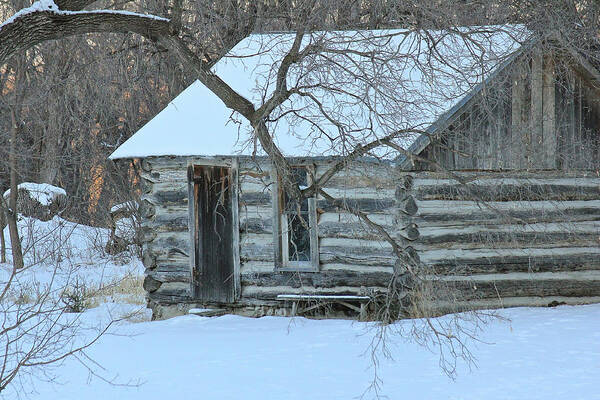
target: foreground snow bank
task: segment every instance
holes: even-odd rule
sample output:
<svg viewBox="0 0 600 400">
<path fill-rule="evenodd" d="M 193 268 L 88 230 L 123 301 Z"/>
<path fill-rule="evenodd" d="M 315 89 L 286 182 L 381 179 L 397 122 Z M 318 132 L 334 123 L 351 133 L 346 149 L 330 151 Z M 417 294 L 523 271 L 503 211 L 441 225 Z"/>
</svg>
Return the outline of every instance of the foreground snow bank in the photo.
<svg viewBox="0 0 600 400">
<path fill-rule="evenodd" d="M 30 394 L 30 399 L 89 399 L 126 398 L 130 400 L 171 398 L 250 399 L 351 399 L 362 394 L 374 377 L 367 351 L 373 336 L 367 324 L 342 320 L 314 320 L 271 317 L 256 319 L 233 316 L 210 318 L 183 316 L 165 321 L 121 324 L 111 335 L 105 335 L 91 351 L 91 355 L 106 368 L 118 383 L 141 383 L 134 387 L 112 386 L 90 376 L 72 359 L 59 371 L 59 385 L 36 381 L 37 393 Z M 383 382 L 382 393 L 393 399 L 587 399 L 600 399 L 600 305 L 509 309 L 502 312 L 513 323 L 493 322 L 480 339 L 489 344 L 473 345 L 478 361 L 478 368 L 471 371 L 464 365 L 459 366 L 458 378 L 454 383 L 440 371 L 436 354 L 398 338 L 390 345 L 396 361 L 383 360 L 378 373 Z M 84 313 L 89 320 L 101 319 L 107 312 L 104 307 Z M 371 391 L 365 398 L 373 398 Z"/>
<path fill-rule="evenodd" d="M 11 285 L 13 289 L 20 288 L 27 292 L 28 287 L 32 293 L 46 290 L 59 294 L 64 290 L 76 286 L 85 287 L 96 291 L 119 284 L 125 279 L 142 279 L 144 268 L 140 260 L 130 254 L 117 258 L 105 253 L 104 248 L 111 230 L 73 223 L 56 216 L 47 222 L 19 215 L 18 224 L 19 233 L 22 239 L 25 268 L 19 271 Z M 12 264 L 0 264 L 0 289 L 4 288 L 12 273 Z M 8 227 L 5 227 L 4 234 L 7 244 L 7 259 L 11 262 L 11 248 Z M 137 304 L 144 300 L 136 299 Z"/>
</svg>

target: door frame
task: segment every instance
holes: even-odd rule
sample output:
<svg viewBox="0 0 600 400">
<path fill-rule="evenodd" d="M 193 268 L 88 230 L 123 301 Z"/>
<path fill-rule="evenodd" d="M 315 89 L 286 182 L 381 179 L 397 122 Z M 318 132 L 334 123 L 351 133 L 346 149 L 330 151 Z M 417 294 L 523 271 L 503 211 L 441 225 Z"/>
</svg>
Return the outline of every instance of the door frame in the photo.
<svg viewBox="0 0 600 400">
<path fill-rule="evenodd" d="M 197 268 L 198 243 L 199 237 L 197 236 L 198 228 L 198 221 L 196 209 L 196 190 L 197 184 L 194 180 L 194 166 L 211 167 L 222 167 L 229 168 L 231 177 L 230 198 L 232 224 L 232 245 L 233 267 L 233 301 L 237 301 L 241 295 L 240 259 L 239 204 L 239 162 L 237 157 L 217 159 L 213 158 L 195 158 L 188 162 L 187 171 L 188 195 L 188 226 L 190 241 L 190 250 L 189 254 L 190 266 L 190 291 L 191 297 L 195 300 L 202 300 L 195 297 L 195 287 L 194 272 Z"/>
</svg>

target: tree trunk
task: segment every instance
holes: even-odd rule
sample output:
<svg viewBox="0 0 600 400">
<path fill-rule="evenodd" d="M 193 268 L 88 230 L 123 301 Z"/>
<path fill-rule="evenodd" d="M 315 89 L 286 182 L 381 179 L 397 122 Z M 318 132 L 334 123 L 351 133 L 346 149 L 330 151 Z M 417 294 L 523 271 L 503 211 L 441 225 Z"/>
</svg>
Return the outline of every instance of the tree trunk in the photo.
<svg viewBox="0 0 600 400">
<path fill-rule="evenodd" d="M 24 267 L 23 255 L 22 253 L 21 242 L 18 231 L 17 222 L 17 197 L 18 193 L 17 172 L 16 139 L 17 140 L 18 123 L 14 107 L 11 110 L 12 125 L 10 141 L 9 159 L 10 175 L 10 191 L 9 206 L 6 213 L 10 236 L 13 262 L 14 269 L 19 269 Z"/>
<path fill-rule="evenodd" d="M 4 200 L 0 192 L 0 196 L 2 199 L 0 202 L 0 263 L 6 263 L 6 245 L 4 233 L 4 229 L 6 222 L 5 213 Z"/>
<path fill-rule="evenodd" d="M 18 212 L 17 208 L 18 182 L 17 170 L 18 166 L 17 157 L 17 142 L 19 126 L 19 117 L 24 81 L 24 67 L 25 69 L 24 55 L 20 55 L 15 60 L 14 68 L 15 74 L 14 89 L 15 87 L 14 103 L 10 108 L 12 127 L 9 142 L 9 157 L 10 183 L 10 193 L 8 205 L 6 208 L 6 217 L 9 228 L 9 232 L 11 243 L 13 266 L 16 270 L 24 267 L 23 254 L 17 224 L 17 218 Z"/>
</svg>

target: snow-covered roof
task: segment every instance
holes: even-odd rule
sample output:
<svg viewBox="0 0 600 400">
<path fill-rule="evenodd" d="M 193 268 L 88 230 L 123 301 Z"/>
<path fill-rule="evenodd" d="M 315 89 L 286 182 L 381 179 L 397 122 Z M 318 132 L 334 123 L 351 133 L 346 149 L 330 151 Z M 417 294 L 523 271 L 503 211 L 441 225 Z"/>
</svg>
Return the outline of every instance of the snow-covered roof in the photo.
<svg viewBox="0 0 600 400">
<path fill-rule="evenodd" d="M 305 95 L 293 94 L 273 115 L 267 126 L 285 156 L 320 156 L 343 155 L 353 150 L 355 146 L 373 141 L 400 129 L 426 130 L 476 88 L 518 50 L 528 33 L 520 25 L 488 29 L 484 27 L 466 37 L 457 33 L 432 31 L 422 34 L 400 30 L 374 31 L 316 32 L 306 36 L 301 48 L 318 43 L 325 37 L 328 51 L 293 65 L 288 75 L 288 87 L 299 87 Z M 251 130 L 244 118 L 226 107 L 223 102 L 200 82 L 195 81 L 111 155 L 111 159 L 172 155 L 177 156 L 264 155 L 259 144 L 251 140 Z M 252 35 L 242 41 L 213 67 L 213 71 L 239 93 L 259 107 L 273 91 L 279 62 L 292 46 L 295 34 Z M 341 121 L 346 131 L 345 140 L 340 140 L 339 128 L 329 117 Z M 415 134 L 401 138 L 399 143 L 406 147 L 419 136 Z M 373 55 L 381 55 L 387 62 L 373 62 Z M 436 51 L 426 51 L 433 42 Z"/>
</svg>

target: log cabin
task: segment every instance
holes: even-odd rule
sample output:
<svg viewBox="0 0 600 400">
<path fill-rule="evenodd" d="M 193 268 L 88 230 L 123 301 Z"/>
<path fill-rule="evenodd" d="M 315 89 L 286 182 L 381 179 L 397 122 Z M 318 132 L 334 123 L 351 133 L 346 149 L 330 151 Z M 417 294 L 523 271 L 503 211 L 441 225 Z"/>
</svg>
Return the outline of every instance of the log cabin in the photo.
<svg viewBox="0 0 600 400">
<path fill-rule="evenodd" d="M 401 262 L 390 244 L 348 209 L 358 210 L 389 233 L 435 282 L 457 294 L 437 303 L 440 310 L 591 303 L 600 301 L 600 72 L 580 55 L 554 47 L 551 52 L 541 51 L 535 40 L 514 41 L 514 35 L 499 34 L 488 41 L 488 52 L 494 60 L 478 82 L 467 82 L 442 101 L 437 96 L 435 106 L 409 111 L 424 128 L 409 139 L 406 150 L 360 157 L 345 164 L 321 189 L 332 198 L 317 195 L 302 200 L 299 206 L 290 208 L 280 178 L 244 123 L 197 80 L 111 155 L 111 159 L 142 159 L 142 220 L 143 262 L 146 268 L 144 287 L 155 318 L 165 318 L 200 308 L 212 307 L 247 315 L 288 315 L 302 312 L 328 316 L 360 314 L 364 318 L 376 293 L 385 292 L 395 269 Z M 264 46 L 275 41 L 287 50 L 295 35 L 251 35 L 215 66 L 215 73 L 258 106 L 268 90 L 256 90 L 253 83 L 273 78 L 274 46 Z M 312 130 L 297 120 L 278 123 L 274 138 L 291 165 L 299 188 L 309 187 L 345 154 L 338 148 L 306 137 Z M 422 89 L 425 72 L 419 72 L 417 90 L 435 98 L 435 92 Z M 452 52 L 468 51 L 453 42 Z M 504 48 L 506 57 L 497 57 L 498 48 Z"/>
</svg>

